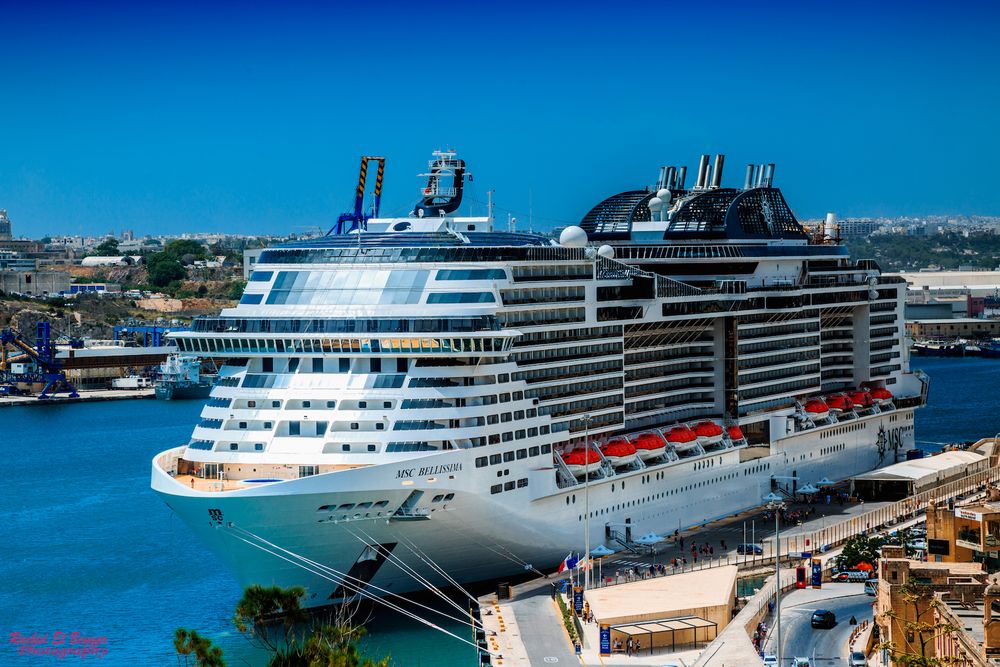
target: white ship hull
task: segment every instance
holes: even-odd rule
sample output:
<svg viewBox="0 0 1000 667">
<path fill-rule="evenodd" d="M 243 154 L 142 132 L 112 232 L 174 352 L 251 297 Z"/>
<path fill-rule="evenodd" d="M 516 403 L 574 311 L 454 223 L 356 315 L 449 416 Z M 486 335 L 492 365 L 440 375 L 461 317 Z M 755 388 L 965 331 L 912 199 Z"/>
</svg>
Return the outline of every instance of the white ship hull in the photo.
<svg viewBox="0 0 1000 667">
<path fill-rule="evenodd" d="M 551 466 L 524 467 L 511 475 L 528 474 L 532 483 L 519 493 L 483 494 L 496 476 L 490 468 L 474 468 L 475 450 L 438 453 L 413 461 L 367 467 L 263 485 L 225 494 L 194 491 L 181 485 L 153 462 L 153 487 L 179 517 L 234 571 L 241 585 L 257 584 L 306 587 L 309 606 L 333 603 L 341 574 L 348 572 L 368 545 L 393 545 L 392 554 L 435 585 L 445 586 L 449 583 L 423 561 L 430 560 L 460 583 L 494 580 L 525 572 L 526 564 L 542 570 L 552 569 L 571 551 L 583 551 L 583 484 L 558 490 Z M 633 535 L 651 532 L 669 533 L 755 507 L 771 489 L 771 477 L 798 477 L 801 485 L 826 477 L 839 480 L 892 463 L 914 447 L 912 410 L 899 410 L 798 433 L 773 443 L 770 455 L 740 463 L 740 450 L 710 454 L 590 482 L 591 545 L 614 544 L 607 539 L 605 526 L 631 523 Z M 390 558 L 370 580 L 372 594 L 411 592 L 425 587 Z M 318 507 L 388 499 L 383 515 L 366 517 L 317 511 Z M 425 490 L 424 500 L 416 507 L 428 517 L 402 520 L 389 517 L 416 490 Z M 403 478 L 415 484 L 403 486 L 399 476 L 414 468 L 433 470 L 444 465 L 455 473 Z M 297 566 L 295 554 L 320 563 L 334 571 Z M 876 443 L 881 429 L 896 446 L 880 453 Z M 450 502 L 431 503 L 432 497 L 454 492 Z"/>
</svg>

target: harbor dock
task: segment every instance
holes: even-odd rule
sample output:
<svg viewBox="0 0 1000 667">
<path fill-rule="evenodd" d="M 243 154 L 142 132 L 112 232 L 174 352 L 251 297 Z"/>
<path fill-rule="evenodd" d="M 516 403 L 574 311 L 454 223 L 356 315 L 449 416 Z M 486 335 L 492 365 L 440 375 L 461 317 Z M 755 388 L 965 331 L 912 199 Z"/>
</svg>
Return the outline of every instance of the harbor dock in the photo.
<svg viewBox="0 0 1000 667">
<path fill-rule="evenodd" d="M 40 399 L 36 396 L 9 396 L 0 398 L 0 408 L 5 407 L 63 404 L 70 404 L 102 401 L 148 399 L 154 398 L 154 388 L 121 389 L 79 390 L 79 396 L 74 398 L 63 395 L 58 395 Z"/>
</svg>

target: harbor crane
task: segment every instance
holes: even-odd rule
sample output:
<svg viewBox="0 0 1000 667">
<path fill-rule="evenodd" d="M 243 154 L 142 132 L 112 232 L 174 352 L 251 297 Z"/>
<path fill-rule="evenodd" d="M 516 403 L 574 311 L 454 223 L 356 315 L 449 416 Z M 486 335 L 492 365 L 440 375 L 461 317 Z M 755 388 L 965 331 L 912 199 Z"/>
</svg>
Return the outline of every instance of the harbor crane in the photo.
<svg viewBox="0 0 1000 667">
<path fill-rule="evenodd" d="M 359 178 L 356 190 L 353 210 L 339 216 L 335 226 L 327 233 L 337 235 L 346 234 L 356 230 L 361 231 L 367 229 L 367 223 L 368 219 L 379 216 L 380 203 L 385 163 L 385 158 L 376 156 L 361 156 Z M 377 163 L 377 168 L 372 211 L 370 215 L 366 215 L 363 210 L 363 203 L 366 185 L 368 164 L 373 161 Z"/>
<path fill-rule="evenodd" d="M 76 398 L 80 395 L 67 379 L 57 356 L 50 323 L 46 321 L 39 321 L 36 325 L 36 336 L 33 342 L 13 328 L 0 329 L 0 386 L 7 387 L 6 392 L 14 393 L 17 383 L 44 383 L 44 388 L 37 398 L 45 399 L 59 393 L 66 393 L 71 398 Z M 82 341 L 74 337 L 69 337 L 70 345 L 75 348 L 82 347 Z"/>
</svg>

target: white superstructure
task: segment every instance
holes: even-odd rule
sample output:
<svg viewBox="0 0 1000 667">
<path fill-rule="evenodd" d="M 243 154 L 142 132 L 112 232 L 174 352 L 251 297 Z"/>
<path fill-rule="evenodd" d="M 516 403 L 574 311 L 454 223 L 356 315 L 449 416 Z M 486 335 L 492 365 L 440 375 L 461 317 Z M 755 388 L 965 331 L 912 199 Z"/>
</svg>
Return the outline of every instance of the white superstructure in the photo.
<svg viewBox="0 0 1000 667">
<path fill-rule="evenodd" d="M 621 193 L 602 202 L 557 242 L 537 235 L 493 231 L 491 218 L 453 217 L 465 164 L 446 195 L 435 180 L 434 191 L 408 218 L 367 220 L 367 229 L 264 250 L 239 305 L 173 336 L 183 353 L 228 359 L 188 444 L 162 453 L 153 461 L 152 488 L 236 572 L 241 582 L 305 586 L 311 606 L 337 601 L 366 581 L 375 595 L 421 588 L 404 563 L 435 584 L 449 583 L 427 564 L 433 561 L 461 583 L 503 577 L 533 567 L 547 569 L 584 545 L 583 471 L 589 468 L 590 546 L 696 525 L 758 505 L 763 495 L 850 476 L 895 462 L 913 445 L 913 410 L 924 403 L 927 382 L 909 373 L 903 339 L 904 281 L 881 275 L 874 262 L 853 262 L 843 247 L 806 236 L 773 183 L 773 165 L 749 168 L 743 189 L 721 188 L 721 157 L 712 176 L 704 157 L 696 186 L 688 190 L 674 168 L 664 170 L 657 188 Z M 588 440 L 600 454 L 591 465 L 583 448 Z M 833 396 L 828 410 L 808 400 Z M 332 569 L 301 566 L 300 556 Z M 450 155 L 438 161 L 453 169 L 460 162 Z"/>
</svg>

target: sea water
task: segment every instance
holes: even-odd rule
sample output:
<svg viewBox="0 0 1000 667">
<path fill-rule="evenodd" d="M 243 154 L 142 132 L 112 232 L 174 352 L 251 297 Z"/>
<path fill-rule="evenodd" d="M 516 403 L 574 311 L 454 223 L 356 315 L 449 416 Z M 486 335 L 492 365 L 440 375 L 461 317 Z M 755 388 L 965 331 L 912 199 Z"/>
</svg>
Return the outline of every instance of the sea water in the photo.
<svg viewBox="0 0 1000 667">
<path fill-rule="evenodd" d="M 10 641 L 12 632 L 51 645 L 59 637 L 67 647 L 74 638 L 80 647 L 85 638 L 105 653 L 103 658 L 66 658 L 74 663 L 91 661 L 109 665 L 177 665 L 171 641 L 176 627 L 197 629 L 223 648 L 229 664 L 262 664 L 266 658 L 234 630 L 230 618 L 242 591 L 232 576 L 149 488 L 151 460 L 158 452 L 186 441 L 201 411 L 200 401 L 134 401 L 0 408 L 0 446 L 4 458 L 0 513 L 0 638 L 0 665 L 52 664 L 56 658 L 21 655 Z M 934 450 L 944 443 L 990 437 L 1000 430 L 1000 359 L 914 359 L 914 365 L 931 375 L 930 405 L 916 414 L 916 438 L 923 449 Z M 390 655 L 395 666 L 475 665 L 474 648 L 392 612 L 379 611 L 370 619 L 364 650 L 372 656 Z M 456 621 L 441 624 L 459 636 L 468 637 L 468 629 Z"/>
</svg>

